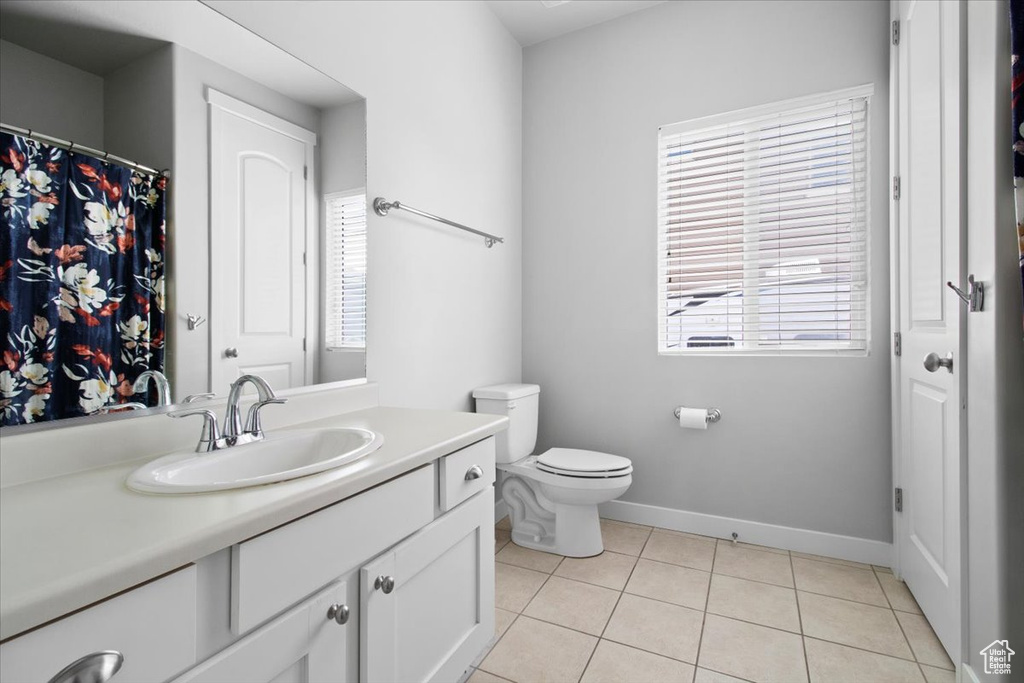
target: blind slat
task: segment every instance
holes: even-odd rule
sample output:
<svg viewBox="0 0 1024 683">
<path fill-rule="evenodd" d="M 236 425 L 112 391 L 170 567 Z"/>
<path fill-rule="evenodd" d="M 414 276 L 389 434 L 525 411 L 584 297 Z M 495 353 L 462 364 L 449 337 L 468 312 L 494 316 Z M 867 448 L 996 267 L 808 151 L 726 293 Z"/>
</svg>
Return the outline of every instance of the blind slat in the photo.
<svg viewBox="0 0 1024 683">
<path fill-rule="evenodd" d="M 702 121 L 701 128 L 679 123 L 659 130 L 658 161 L 659 349 L 674 352 L 689 348 L 718 353 L 759 349 L 865 351 L 868 339 L 867 150 L 869 92 L 865 91 L 803 101 L 789 109 L 779 104 Z"/>
<path fill-rule="evenodd" d="M 337 193 L 325 196 L 326 235 L 325 300 L 325 347 L 330 348 L 365 348 L 366 329 L 366 194 L 348 193 Z"/>
</svg>

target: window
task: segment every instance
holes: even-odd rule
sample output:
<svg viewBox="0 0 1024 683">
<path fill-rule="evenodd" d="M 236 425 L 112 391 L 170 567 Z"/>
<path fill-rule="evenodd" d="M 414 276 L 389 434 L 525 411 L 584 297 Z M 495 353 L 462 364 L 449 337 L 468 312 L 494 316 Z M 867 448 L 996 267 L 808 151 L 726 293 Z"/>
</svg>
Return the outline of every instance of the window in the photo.
<svg viewBox="0 0 1024 683">
<path fill-rule="evenodd" d="M 868 254 L 867 121 L 870 86 L 661 127 L 659 131 L 658 176 L 658 280 L 659 353 L 866 353 L 868 346 L 867 258 Z"/>
<path fill-rule="evenodd" d="M 366 197 L 364 191 L 360 190 L 325 195 L 326 234 L 325 323 L 325 346 L 329 349 L 365 349 L 366 327 Z"/>
</svg>

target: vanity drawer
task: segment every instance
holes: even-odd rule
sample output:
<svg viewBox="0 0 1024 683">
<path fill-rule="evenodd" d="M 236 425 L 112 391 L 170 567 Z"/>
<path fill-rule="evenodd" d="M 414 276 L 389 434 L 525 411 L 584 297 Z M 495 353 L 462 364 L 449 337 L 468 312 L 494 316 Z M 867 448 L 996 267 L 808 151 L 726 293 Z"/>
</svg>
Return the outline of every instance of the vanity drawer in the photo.
<svg viewBox="0 0 1024 683">
<path fill-rule="evenodd" d="M 114 680 L 137 683 L 163 681 L 195 663 L 196 651 L 196 569 L 193 565 L 107 600 L 0 645 L 0 680 L 22 683 L 45 683 L 66 666 L 86 655 L 107 650 L 116 650 L 124 656 L 123 665 Z"/>
<path fill-rule="evenodd" d="M 489 437 L 440 459 L 439 476 L 439 503 L 442 511 L 450 510 L 473 495 L 492 485 L 495 480 L 495 438 Z"/>
<path fill-rule="evenodd" d="M 431 522 L 434 514 L 433 467 L 424 466 L 412 472 L 232 547 L 231 568 L 231 630 L 238 634 L 244 633 L 307 596 Z"/>
</svg>

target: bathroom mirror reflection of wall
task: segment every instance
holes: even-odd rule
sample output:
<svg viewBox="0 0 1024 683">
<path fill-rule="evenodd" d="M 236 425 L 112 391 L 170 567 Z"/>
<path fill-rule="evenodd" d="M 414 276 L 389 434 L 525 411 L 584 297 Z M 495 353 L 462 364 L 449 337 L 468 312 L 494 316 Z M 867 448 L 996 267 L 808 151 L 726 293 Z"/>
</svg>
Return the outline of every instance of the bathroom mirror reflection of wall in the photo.
<svg viewBox="0 0 1024 683">
<path fill-rule="evenodd" d="M 52 425 L 54 420 L 143 410 L 208 392 L 225 393 L 231 380 L 246 372 L 264 376 L 277 391 L 365 376 L 366 169 L 365 100 L 354 92 L 198 1 L 112 2 L 4 0 L 0 5 L 0 191 L 0 424 L 8 429 L 20 424 Z M 170 392 L 158 391 L 164 375 Z"/>
</svg>

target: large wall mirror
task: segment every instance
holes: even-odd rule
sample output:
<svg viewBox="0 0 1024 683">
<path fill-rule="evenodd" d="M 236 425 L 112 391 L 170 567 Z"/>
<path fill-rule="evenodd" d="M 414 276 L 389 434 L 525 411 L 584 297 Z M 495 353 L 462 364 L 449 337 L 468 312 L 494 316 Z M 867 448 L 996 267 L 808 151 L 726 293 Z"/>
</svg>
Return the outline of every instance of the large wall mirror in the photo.
<svg viewBox="0 0 1024 683">
<path fill-rule="evenodd" d="M 0 4 L 0 288 L 0 424 L 5 428 L 101 415 L 125 415 L 221 393 L 241 374 L 259 374 L 280 390 L 365 376 L 366 286 L 366 102 L 361 96 L 198 1 L 106 2 L 3 0 Z"/>
</svg>

